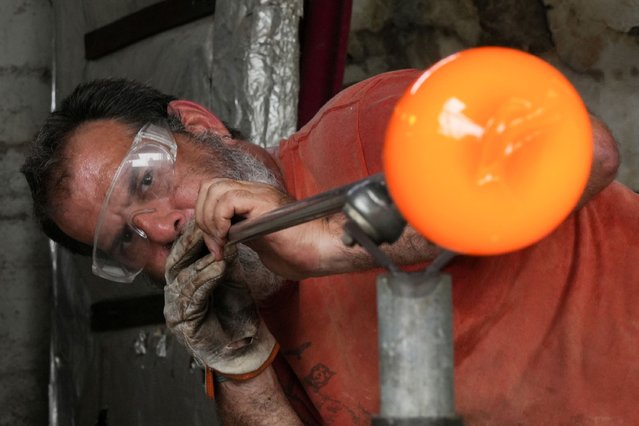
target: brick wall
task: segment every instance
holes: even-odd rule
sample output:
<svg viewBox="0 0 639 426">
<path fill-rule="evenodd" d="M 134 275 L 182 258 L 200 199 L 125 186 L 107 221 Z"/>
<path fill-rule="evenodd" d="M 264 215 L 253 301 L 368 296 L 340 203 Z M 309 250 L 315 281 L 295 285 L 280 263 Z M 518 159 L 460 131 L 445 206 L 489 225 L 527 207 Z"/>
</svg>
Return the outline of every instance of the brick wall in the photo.
<svg viewBox="0 0 639 426">
<path fill-rule="evenodd" d="M 618 177 L 622 182 L 639 191 L 639 122 L 633 115 L 639 108 L 639 99 L 634 95 L 639 88 L 639 1 L 564 0 L 409 0 L 393 2 L 385 0 L 353 0 L 353 13 L 345 84 L 350 84 L 380 72 L 407 67 L 425 68 L 440 58 L 466 48 L 481 45 L 497 45 L 515 47 L 538 55 L 552 63 L 568 77 L 580 92 L 589 108 L 609 125 L 620 145 L 622 163 Z"/>
</svg>

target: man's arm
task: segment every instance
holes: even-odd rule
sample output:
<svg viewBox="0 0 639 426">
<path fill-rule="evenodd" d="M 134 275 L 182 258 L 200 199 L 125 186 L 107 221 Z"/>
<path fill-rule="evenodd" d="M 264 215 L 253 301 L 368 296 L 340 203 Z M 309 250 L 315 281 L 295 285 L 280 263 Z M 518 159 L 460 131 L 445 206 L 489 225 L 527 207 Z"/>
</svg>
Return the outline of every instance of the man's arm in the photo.
<svg viewBox="0 0 639 426">
<path fill-rule="evenodd" d="M 591 171 L 589 179 L 583 194 L 578 204 L 578 209 L 612 182 L 616 177 L 620 161 L 620 157 L 617 144 L 608 127 L 599 119 L 591 114 L 592 131 L 593 137 L 593 159 Z"/>
<path fill-rule="evenodd" d="M 350 247 L 345 246 L 342 241 L 344 218 L 343 214 L 336 214 L 270 234 L 246 243 L 259 254 L 261 260 L 267 268 L 286 279 L 297 280 L 313 276 L 320 276 L 364 270 L 375 266 L 373 259 L 365 250 L 358 246 Z M 275 188 L 266 184 L 218 178 L 208 181 L 201 186 L 195 214 L 197 224 L 205 233 L 204 239 L 210 251 L 219 257 L 226 242 L 226 237 L 232 220 L 239 216 L 251 218 L 260 216 L 290 202 L 290 198 Z M 392 245 L 382 247 L 397 264 L 409 264 L 432 259 L 439 249 L 428 242 L 408 226 L 400 240 Z"/>
<path fill-rule="evenodd" d="M 284 426 L 301 425 L 301 421 L 290 405 L 279 383 L 273 368 L 269 366 L 264 372 L 250 380 L 241 382 L 227 381 L 218 384 L 216 399 L 218 412 L 224 424 L 229 426 L 240 425 L 280 425 Z"/>
</svg>

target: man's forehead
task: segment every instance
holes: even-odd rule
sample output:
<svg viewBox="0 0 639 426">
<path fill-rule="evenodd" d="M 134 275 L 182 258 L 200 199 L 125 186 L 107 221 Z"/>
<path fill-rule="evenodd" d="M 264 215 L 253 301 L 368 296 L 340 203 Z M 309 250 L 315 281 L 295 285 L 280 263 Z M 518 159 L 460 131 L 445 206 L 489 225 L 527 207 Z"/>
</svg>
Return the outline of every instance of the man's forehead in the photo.
<svg viewBox="0 0 639 426">
<path fill-rule="evenodd" d="M 68 150 L 99 149 L 118 151 L 122 150 L 126 151 L 130 147 L 132 140 L 138 129 L 133 129 L 129 126 L 121 122 L 114 120 L 96 120 L 87 122 L 81 124 L 69 135 L 67 147 Z"/>
<path fill-rule="evenodd" d="M 93 234 L 100 208 L 86 199 L 86 191 L 73 191 L 60 201 L 58 207 L 54 213 L 53 219 L 64 233 L 77 240 L 85 244 L 91 245 L 93 242 Z"/>
<path fill-rule="evenodd" d="M 82 179 L 93 177 L 98 181 L 110 181 L 123 158 L 130 147 L 134 133 L 126 125 L 113 121 L 102 120 L 83 124 L 70 135 L 64 157 L 70 162 L 70 175 L 76 175 Z"/>
<path fill-rule="evenodd" d="M 117 168 L 123 158 L 130 147 L 134 132 L 126 126 L 114 121 L 102 120 L 86 123 L 80 126 L 69 136 L 64 155 L 65 160 L 68 161 L 67 176 L 58 182 L 68 187 L 64 191 L 58 192 L 61 198 L 54 202 L 57 206 L 56 222 L 65 233 L 88 244 L 92 242 L 92 235 L 102 202 Z"/>
</svg>

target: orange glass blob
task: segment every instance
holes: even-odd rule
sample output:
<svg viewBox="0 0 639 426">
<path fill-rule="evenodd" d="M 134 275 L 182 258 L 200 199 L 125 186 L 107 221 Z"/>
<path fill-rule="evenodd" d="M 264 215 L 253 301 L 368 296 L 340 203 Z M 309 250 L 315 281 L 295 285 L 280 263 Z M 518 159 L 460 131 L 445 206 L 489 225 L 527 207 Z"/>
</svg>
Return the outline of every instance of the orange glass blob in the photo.
<svg viewBox="0 0 639 426">
<path fill-rule="evenodd" d="M 384 172 L 390 193 L 399 210 L 409 223 L 427 238 L 442 247 L 463 254 L 484 255 L 497 254 L 520 249 L 541 239 L 553 231 L 575 207 L 585 187 L 590 172 L 593 148 L 589 115 L 578 93 L 563 75 L 548 63 L 532 55 L 509 48 L 481 47 L 467 50 L 443 59 L 421 75 L 400 99 L 387 128 L 384 150 Z"/>
</svg>

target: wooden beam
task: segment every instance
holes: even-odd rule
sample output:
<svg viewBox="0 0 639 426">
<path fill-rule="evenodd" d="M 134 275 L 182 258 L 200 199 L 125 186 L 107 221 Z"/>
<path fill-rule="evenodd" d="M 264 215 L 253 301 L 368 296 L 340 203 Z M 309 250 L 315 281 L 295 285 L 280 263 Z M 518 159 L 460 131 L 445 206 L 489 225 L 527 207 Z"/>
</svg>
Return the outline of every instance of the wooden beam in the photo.
<svg viewBox="0 0 639 426">
<path fill-rule="evenodd" d="M 149 6 L 102 27 L 85 34 L 84 38 L 85 46 L 85 59 L 94 60 L 146 38 L 170 29 L 213 14 L 215 9 L 215 0 L 166 0 L 159 3 Z"/>
<path fill-rule="evenodd" d="M 91 315 L 90 320 L 91 330 L 96 332 L 109 331 L 151 325 L 163 325 L 165 322 L 163 314 L 164 304 L 164 296 L 161 294 L 124 299 L 102 301 L 95 303 L 91 306 Z"/>
</svg>

